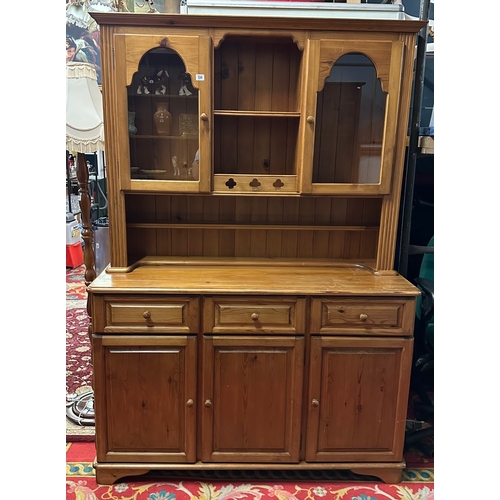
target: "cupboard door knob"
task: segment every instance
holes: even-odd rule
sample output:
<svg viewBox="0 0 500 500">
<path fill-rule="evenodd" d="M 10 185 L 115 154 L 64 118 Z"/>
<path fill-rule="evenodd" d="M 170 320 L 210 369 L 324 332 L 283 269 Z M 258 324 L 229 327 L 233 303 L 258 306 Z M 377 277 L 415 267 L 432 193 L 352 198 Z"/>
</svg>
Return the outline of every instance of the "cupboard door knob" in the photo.
<svg viewBox="0 0 500 500">
<path fill-rule="evenodd" d="M 311 124 L 314 124 L 315 120 L 313 116 L 308 116 L 307 118 L 307 122 Z"/>
<path fill-rule="evenodd" d="M 251 318 L 253 321 L 257 321 L 259 317 L 258 313 L 253 313 L 251 314 Z"/>
<path fill-rule="evenodd" d="M 200 119 L 203 121 L 208 121 L 208 115 L 206 113 L 202 113 L 200 116 Z"/>
<path fill-rule="evenodd" d="M 149 311 L 145 311 L 143 314 L 144 319 L 149 320 L 151 317 L 151 312 Z"/>
<path fill-rule="evenodd" d="M 359 317 L 361 321 L 366 321 L 368 317 L 368 315 L 364 313 L 361 313 Z"/>
<path fill-rule="evenodd" d="M 313 399 L 312 402 L 312 406 L 314 407 L 318 407 L 319 405 L 319 400 L 315 399 Z"/>
<path fill-rule="evenodd" d="M 206 399 L 204 405 L 206 406 L 204 407 L 210 408 L 212 407 L 212 403 L 210 399 Z"/>
<path fill-rule="evenodd" d="M 188 399 L 188 402 L 187 400 L 186 404 L 188 407 L 192 407 L 194 404 L 194 403 L 193 399 Z"/>
</svg>

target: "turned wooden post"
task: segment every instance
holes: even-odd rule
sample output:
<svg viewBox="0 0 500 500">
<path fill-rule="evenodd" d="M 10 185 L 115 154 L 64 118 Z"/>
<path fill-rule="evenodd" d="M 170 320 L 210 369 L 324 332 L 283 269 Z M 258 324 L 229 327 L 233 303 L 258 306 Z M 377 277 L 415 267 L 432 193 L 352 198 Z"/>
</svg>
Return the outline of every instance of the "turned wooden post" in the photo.
<svg viewBox="0 0 500 500">
<path fill-rule="evenodd" d="M 84 250 L 84 263 L 86 268 L 84 276 L 86 287 L 96 278 L 95 263 L 95 255 L 93 245 L 93 231 L 90 217 L 91 209 L 91 200 L 89 192 L 89 176 L 84 153 L 78 153 L 77 158 L 77 167 L 76 172 L 79 185 L 79 192 L 81 196 L 79 203 L 80 204 L 82 224 L 82 237 L 85 245 Z"/>
<path fill-rule="evenodd" d="M 95 255 L 93 245 L 93 231 L 91 221 L 91 200 L 89 190 L 89 176 L 84 153 L 78 153 L 77 158 L 77 177 L 79 185 L 81 217 L 82 219 L 82 237 L 85 243 L 84 254 L 85 274 L 84 276 L 86 288 L 96 278 L 95 263 Z M 89 299 L 87 299 L 87 311 L 90 321 L 88 329 L 88 335 L 91 342 L 92 342 L 91 304 Z"/>
</svg>

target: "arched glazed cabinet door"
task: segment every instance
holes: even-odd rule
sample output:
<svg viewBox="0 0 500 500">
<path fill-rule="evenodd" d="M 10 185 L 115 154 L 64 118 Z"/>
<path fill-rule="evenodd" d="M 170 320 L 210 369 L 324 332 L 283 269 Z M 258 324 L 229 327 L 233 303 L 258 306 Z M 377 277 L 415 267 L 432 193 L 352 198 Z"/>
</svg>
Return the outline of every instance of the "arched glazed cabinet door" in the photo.
<svg viewBox="0 0 500 500">
<path fill-rule="evenodd" d="M 376 195 L 389 194 L 393 167 L 397 117 L 399 104 L 398 99 L 401 80 L 403 42 L 312 40 L 309 44 L 310 75 L 307 82 L 307 101 L 304 109 L 303 132 L 303 159 L 302 192 L 315 194 Z"/>
<path fill-rule="evenodd" d="M 120 189 L 135 191 L 210 192 L 211 151 L 211 94 L 210 90 L 211 44 L 209 37 L 197 36 L 159 35 L 115 35 L 115 57 L 123 59 L 117 65 L 117 98 L 118 126 L 123 129 L 116 137 L 128 137 L 126 143 L 119 145 Z"/>
</svg>

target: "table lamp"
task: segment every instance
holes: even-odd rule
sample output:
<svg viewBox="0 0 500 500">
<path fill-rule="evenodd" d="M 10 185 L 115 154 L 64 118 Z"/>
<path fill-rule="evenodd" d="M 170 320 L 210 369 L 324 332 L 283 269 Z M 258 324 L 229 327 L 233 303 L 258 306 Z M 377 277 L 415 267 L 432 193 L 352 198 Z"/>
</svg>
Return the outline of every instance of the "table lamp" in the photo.
<svg viewBox="0 0 500 500">
<path fill-rule="evenodd" d="M 76 170 L 80 195 L 80 207 L 82 215 L 82 236 L 85 246 L 84 250 L 85 278 L 86 286 L 96 278 L 95 265 L 95 256 L 93 246 L 93 232 L 90 218 L 91 202 L 89 191 L 89 174 L 84 155 L 98 151 L 104 151 L 104 133 L 102 99 L 102 95 L 97 82 L 97 75 L 94 65 L 88 63 L 74 62 L 67 62 L 66 70 L 66 150 L 77 153 L 76 164 Z"/>
<path fill-rule="evenodd" d="M 82 236 L 84 244 L 85 283 L 87 287 L 96 277 L 93 241 L 94 236 L 91 221 L 91 198 L 89 192 L 89 174 L 85 154 L 93 153 L 97 151 L 104 151 L 104 134 L 102 100 L 102 95 L 97 82 L 96 70 L 93 64 L 77 62 L 66 62 L 66 150 L 77 153 L 76 162 L 76 172 L 79 185 L 80 201 L 80 206 L 82 217 Z M 93 390 L 80 395 L 68 395 L 67 412 L 68 418 L 79 425 L 95 425 L 93 398 Z M 87 311 L 90 317 L 90 304 L 87 302 Z"/>
</svg>

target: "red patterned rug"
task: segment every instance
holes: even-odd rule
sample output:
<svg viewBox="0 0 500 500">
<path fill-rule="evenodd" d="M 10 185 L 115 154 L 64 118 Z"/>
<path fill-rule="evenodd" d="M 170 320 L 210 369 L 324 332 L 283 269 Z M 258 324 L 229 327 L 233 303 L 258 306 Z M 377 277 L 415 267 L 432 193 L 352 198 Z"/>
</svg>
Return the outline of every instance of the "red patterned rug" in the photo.
<svg viewBox="0 0 500 500">
<path fill-rule="evenodd" d="M 67 269 L 66 278 L 66 385 L 66 393 L 68 394 L 77 392 L 79 388 L 91 385 L 92 372 L 91 361 L 91 347 L 88 335 L 88 330 L 89 320 L 86 309 L 87 294 L 84 279 L 85 266 L 82 265 L 74 269 Z"/>
<path fill-rule="evenodd" d="M 281 500 L 434 500 L 434 472 L 432 468 L 408 468 L 404 470 L 402 484 L 390 485 L 368 478 L 357 476 L 347 471 L 317 471 L 307 474 L 303 471 L 292 474 L 288 471 L 205 471 L 202 478 L 190 478 L 188 473 L 137 476 L 108 486 L 97 485 L 92 464 L 95 454 L 94 444 L 89 443 L 68 443 L 66 450 L 66 480 L 67 500 L 220 500 L 259 500 L 263 498 Z"/>
<path fill-rule="evenodd" d="M 73 400 L 74 395 L 82 395 L 91 391 L 92 377 L 91 354 L 91 345 L 88 336 L 88 330 L 89 320 L 86 309 L 87 305 L 87 294 L 84 276 L 86 266 L 82 265 L 73 269 L 66 268 L 66 402 Z M 87 426 L 79 425 L 66 417 L 66 441 L 94 441 L 94 426 Z"/>
<path fill-rule="evenodd" d="M 83 386 L 90 386 L 92 377 L 91 356 L 91 349 L 90 342 L 88 338 L 88 331 L 89 319 L 85 308 L 66 309 L 66 393 L 74 393 Z"/>
</svg>

